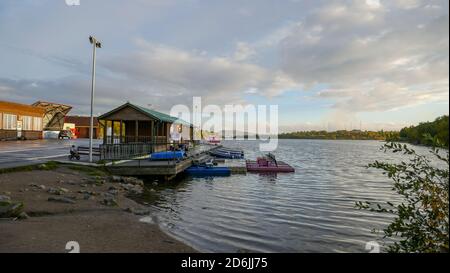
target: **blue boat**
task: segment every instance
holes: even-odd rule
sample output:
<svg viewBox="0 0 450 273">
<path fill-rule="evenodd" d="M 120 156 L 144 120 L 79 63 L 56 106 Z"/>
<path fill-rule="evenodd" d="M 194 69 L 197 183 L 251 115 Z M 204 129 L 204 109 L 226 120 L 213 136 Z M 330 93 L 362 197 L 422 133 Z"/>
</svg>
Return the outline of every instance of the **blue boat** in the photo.
<svg viewBox="0 0 450 273">
<path fill-rule="evenodd" d="M 224 148 L 220 148 L 218 149 L 217 149 L 210 151 L 210 155 L 221 158 L 236 159 L 242 159 L 244 158 L 244 154 L 243 151 L 232 150 L 230 149 Z"/>
<path fill-rule="evenodd" d="M 165 152 L 157 152 L 150 154 L 150 160 L 179 160 L 184 158 L 185 156 L 185 152 L 183 151 L 167 151 Z"/>
<path fill-rule="evenodd" d="M 225 167 L 220 167 L 200 166 L 192 166 L 185 170 L 185 173 L 192 176 L 204 176 L 208 177 L 211 176 L 229 176 L 231 175 L 231 171 L 229 168 Z"/>
</svg>

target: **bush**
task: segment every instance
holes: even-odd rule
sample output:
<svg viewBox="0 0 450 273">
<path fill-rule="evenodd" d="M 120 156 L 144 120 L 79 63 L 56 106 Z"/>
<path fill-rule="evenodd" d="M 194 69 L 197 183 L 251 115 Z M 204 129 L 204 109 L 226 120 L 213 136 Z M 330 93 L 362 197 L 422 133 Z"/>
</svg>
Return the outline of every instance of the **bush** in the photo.
<svg viewBox="0 0 450 273">
<path fill-rule="evenodd" d="M 384 239 L 388 238 L 392 239 L 388 246 L 388 252 L 449 252 L 449 154 L 447 149 L 445 158 L 437 148 L 432 148 L 430 152 L 434 158 L 446 165 L 443 169 L 431 165 L 431 161 L 428 157 L 416 154 L 416 152 L 405 145 L 394 143 L 387 143 L 382 148 L 385 152 L 402 153 L 410 157 L 409 161 L 396 164 L 377 162 L 368 165 L 369 168 L 380 169 L 394 181 L 393 190 L 404 198 L 400 204 L 394 204 L 390 202 L 386 204 L 376 204 L 369 202 L 356 202 L 357 208 L 383 213 L 389 213 L 395 215 L 394 221 L 383 231 Z M 434 139 L 435 145 L 440 143 Z"/>
</svg>

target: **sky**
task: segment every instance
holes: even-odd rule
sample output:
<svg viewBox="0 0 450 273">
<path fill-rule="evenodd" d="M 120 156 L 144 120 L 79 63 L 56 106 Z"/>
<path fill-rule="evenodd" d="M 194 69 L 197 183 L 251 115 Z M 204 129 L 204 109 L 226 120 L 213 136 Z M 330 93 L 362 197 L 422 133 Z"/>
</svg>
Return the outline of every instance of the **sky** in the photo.
<svg viewBox="0 0 450 273">
<path fill-rule="evenodd" d="M 168 113 L 173 105 L 181 104 L 192 105 L 192 97 L 200 96 L 203 104 L 215 104 L 221 106 L 229 104 L 279 105 L 279 131 L 356 129 L 371 130 L 393 130 L 431 120 L 449 112 L 449 0 L 399 0 L 272 0 L 209 1 L 193 0 L 79 0 L 80 5 L 67 5 L 66 0 L 1 0 L 0 5 L 0 99 L 30 104 L 38 100 L 43 100 L 73 105 L 72 114 L 89 114 L 92 52 L 88 37 L 94 34 L 102 43 L 103 47 L 97 51 L 97 70 L 95 114 L 101 114 L 128 101 Z"/>
</svg>

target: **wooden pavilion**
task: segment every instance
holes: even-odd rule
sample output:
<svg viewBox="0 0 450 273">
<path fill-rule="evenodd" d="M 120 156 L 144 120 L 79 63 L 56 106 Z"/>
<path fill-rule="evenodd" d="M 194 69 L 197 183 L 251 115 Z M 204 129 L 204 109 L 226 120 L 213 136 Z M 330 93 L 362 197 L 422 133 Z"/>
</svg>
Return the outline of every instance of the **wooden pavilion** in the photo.
<svg viewBox="0 0 450 273">
<path fill-rule="evenodd" d="M 193 125 L 185 121 L 157 111 L 142 107 L 128 102 L 98 117 L 99 125 L 103 127 L 103 147 L 108 146 L 112 149 L 119 150 L 130 149 L 130 145 L 134 146 L 139 145 L 139 150 L 144 150 L 140 153 L 163 151 L 167 150 L 172 143 L 184 143 L 193 141 Z M 171 132 L 175 131 L 181 138 L 177 140 L 171 139 Z M 121 154 L 131 153 L 120 151 Z"/>
</svg>

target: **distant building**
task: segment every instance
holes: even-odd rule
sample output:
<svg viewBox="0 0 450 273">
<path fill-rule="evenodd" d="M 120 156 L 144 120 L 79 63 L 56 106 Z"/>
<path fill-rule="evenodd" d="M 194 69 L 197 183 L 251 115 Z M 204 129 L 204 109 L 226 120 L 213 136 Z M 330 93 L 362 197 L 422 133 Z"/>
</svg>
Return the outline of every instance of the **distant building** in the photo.
<svg viewBox="0 0 450 273">
<path fill-rule="evenodd" d="M 65 119 L 65 123 L 64 128 L 65 130 L 67 126 L 65 126 L 70 124 L 72 126 L 68 126 L 73 132 L 77 138 L 89 138 L 90 118 L 89 116 L 66 116 Z M 93 137 L 94 139 L 101 138 L 101 134 L 97 117 L 94 117 Z"/>
<path fill-rule="evenodd" d="M 45 108 L 23 104 L 15 103 L 14 102 L 0 101 L 0 140 L 34 139 L 40 139 L 43 135 L 43 118 L 46 112 Z"/>
<path fill-rule="evenodd" d="M 39 101 L 31 105 L 22 104 L 13 102 L 0 101 L 0 140 L 14 140 L 19 139 L 26 140 L 46 138 L 48 137 L 48 133 L 52 133 L 56 138 L 60 130 L 63 130 L 64 119 L 65 115 L 73 108 L 67 105 L 49 102 Z"/>
<path fill-rule="evenodd" d="M 64 123 L 65 116 L 69 113 L 72 108 L 71 106 L 63 104 L 43 101 L 38 101 L 31 105 L 36 106 L 45 109 L 45 113 L 43 119 L 43 131 L 51 131 L 58 132 L 64 129 L 63 127 Z"/>
</svg>

